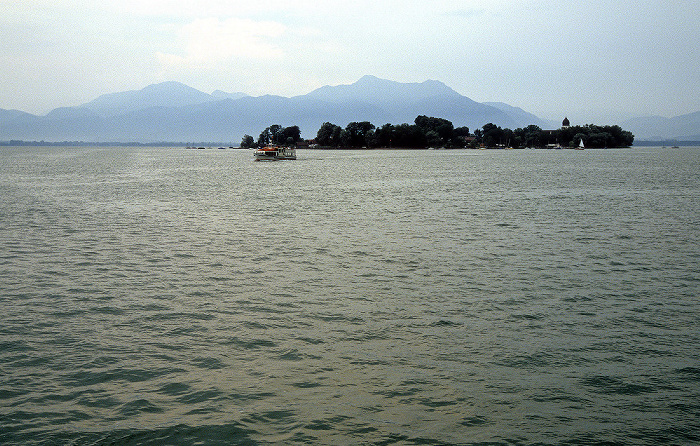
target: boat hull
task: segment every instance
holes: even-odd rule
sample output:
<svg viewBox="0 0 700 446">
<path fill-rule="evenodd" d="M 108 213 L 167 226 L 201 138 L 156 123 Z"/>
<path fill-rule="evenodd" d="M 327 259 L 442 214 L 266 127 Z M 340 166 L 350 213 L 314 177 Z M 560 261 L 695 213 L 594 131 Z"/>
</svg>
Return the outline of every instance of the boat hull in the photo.
<svg viewBox="0 0 700 446">
<path fill-rule="evenodd" d="M 259 149 L 254 152 L 255 161 L 267 161 L 290 160 L 296 160 L 296 151 L 294 148 L 280 147 L 267 147 Z"/>
</svg>

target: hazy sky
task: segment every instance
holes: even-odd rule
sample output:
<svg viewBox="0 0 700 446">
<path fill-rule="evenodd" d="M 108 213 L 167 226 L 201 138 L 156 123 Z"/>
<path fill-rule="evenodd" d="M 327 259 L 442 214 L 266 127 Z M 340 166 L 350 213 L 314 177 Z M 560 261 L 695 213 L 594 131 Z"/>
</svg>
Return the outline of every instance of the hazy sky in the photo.
<svg viewBox="0 0 700 446">
<path fill-rule="evenodd" d="M 261 0 L 0 0 L 0 108 L 43 114 L 56 107 L 83 104 L 104 93 L 137 89 L 166 80 L 179 81 L 210 94 L 214 90 L 288 96 L 304 94 L 324 85 L 350 84 L 367 74 L 402 82 L 440 81 L 476 101 L 503 101 L 549 119 L 571 118 L 576 124 L 639 115 L 675 116 L 700 110 L 700 2 L 696 0 L 598 0 L 592 1 L 534 0 Z"/>
</svg>

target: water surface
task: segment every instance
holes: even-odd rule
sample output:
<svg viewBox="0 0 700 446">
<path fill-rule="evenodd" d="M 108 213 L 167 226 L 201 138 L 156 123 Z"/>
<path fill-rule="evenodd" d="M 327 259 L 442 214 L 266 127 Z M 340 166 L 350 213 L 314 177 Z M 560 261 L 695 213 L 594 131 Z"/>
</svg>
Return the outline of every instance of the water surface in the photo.
<svg viewBox="0 0 700 446">
<path fill-rule="evenodd" d="M 298 161 L 254 163 L 250 151 L 141 148 L 2 148 L 0 156 L 0 444 L 322 444 L 539 445 L 694 444 L 700 440 L 700 270 L 700 149 L 637 148 L 622 150 L 550 151 L 299 151 Z"/>
</svg>

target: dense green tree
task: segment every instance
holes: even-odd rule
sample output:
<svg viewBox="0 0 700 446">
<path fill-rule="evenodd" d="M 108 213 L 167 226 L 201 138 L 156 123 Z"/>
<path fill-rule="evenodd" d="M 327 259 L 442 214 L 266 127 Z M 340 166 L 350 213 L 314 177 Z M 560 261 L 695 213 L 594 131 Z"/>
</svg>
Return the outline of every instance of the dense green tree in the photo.
<svg viewBox="0 0 700 446">
<path fill-rule="evenodd" d="M 542 133 L 542 129 L 536 125 L 530 125 L 526 127 L 521 129 L 516 129 L 516 137 L 520 136 L 519 147 L 539 147 L 544 146 L 544 138 Z"/>
<path fill-rule="evenodd" d="M 454 129 L 453 134 L 453 136 L 460 137 L 465 137 L 470 136 L 469 127 L 463 126 L 462 127 L 458 127 Z"/>
<path fill-rule="evenodd" d="M 431 117 L 420 115 L 415 119 L 414 123 L 423 130 L 428 140 L 428 144 L 438 146 L 446 146 L 450 141 L 453 136 L 454 128 L 453 123 L 446 119 Z M 430 134 L 430 136 L 428 132 L 434 132 Z"/>
<path fill-rule="evenodd" d="M 602 148 L 604 147 L 615 146 L 615 144 L 608 144 L 612 142 L 610 139 L 610 134 L 606 132 L 600 131 L 596 131 L 588 134 L 588 138 L 589 146 L 592 147 Z"/>
<path fill-rule="evenodd" d="M 342 129 L 340 126 L 333 124 L 329 122 L 325 122 L 317 132 L 316 143 L 322 146 L 331 147 L 338 147 L 341 142 L 341 135 Z"/>
<path fill-rule="evenodd" d="M 271 136 L 271 140 L 272 144 L 278 145 L 283 143 L 283 132 L 284 128 L 282 126 L 278 125 L 273 125 L 269 127 L 269 129 Z"/>
<path fill-rule="evenodd" d="M 426 135 L 422 128 L 416 125 L 402 124 L 401 125 L 395 126 L 393 146 L 395 147 L 416 148 L 423 148 L 427 146 L 427 140 Z"/>
<path fill-rule="evenodd" d="M 504 144 L 503 140 L 504 138 L 504 132 L 502 128 L 492 123 L 488 123 L 482 127 L 483 131 L 483 144 L 487 147 L 495 147 L 499 144 Z"/>
<path fill-rule="evenodd" d="M 393 147 L 394 143 L 395 133 L 395 128 L 393 124 L 387 123 L 381 127 L 376 129 L 373 136 L 373 140 L 371 142 L 371 147 Z"/>
<path fill-rule="evenodd" d="M 341 139 L 343 139 L 343 143 L 350 147 L 364 147 L 368 146 L 368 141 L 371 131 L 375 129 L 374 125 L 367 121 L 361 122 L 350 122 L 341 134 Z"/>
<path fill-rule="evenodd" d="M 317 134 L 317 142 L 324 146 L 337 146 L 341 144 L 351 147 L 387 147 L 422 148 L 430 146 L 437 147 L 467 147 L 466 137 L 470 135 L 468 126 L 455 128 L 451 122 L 445 119 L 419 115 L 413 124 L 386 124 L 379 128 L 366 121 L 349 123 L 345 129 L 327 122 L 322 125 Z M 573 147 L 578 145 L 582 137 L 587 147 L 630 147 L 633 143 L 634 137 L 630 132 L 622 130 L 619 126 L 597 126 L 593 125 L 564 127 L 557 130 L 543 130 L 535 124 L 513 130 L 489 123 L 474 131 L 474 138 L 468 145 L 474 149 L 482 145 L 488 147 L 496 147 L 500 145 L 507 145 L 513 147 L 543 147 L 550 144 Z M 269 127 L 261 136 L 274 135 L 275 127 Z"/>
<path fill-rule="evenodd" d="M 245 134 L 242 139 L 240 146 L 242 148 L 248 149 L 252 148 L 256 146 L 256 143 L 254 139 L 251 135 Z"/>
<path fill-rule="evenodd" d="M 294 145 L 300 141 L 301 137 L 299 126 L 293 126 L 285 128 L 279 125 L 272 125 L 261 132 L 258 139 L 258 144 L 260 147 L 271 144 L 276 145 Z"/>
<path fill-rule="evenodd" d="M 579 145 L 580 141 L 584 141 L 584 145 L 586 145 L 586 135 L 583 133 L 579 133 L 575 134 L 571 142 L 571 146 L 575 147 Z"/>
<path fill-rule="evenodd" d="M 291 126 L 285 128 L 281 130 L 280 135 L 280 144 L 289 145 L 289 146 L 296 145 L 301 139 L 301 132 L 299 126 Z"/>
<path fill-rule="evenodd" d="M 481 129 L 476 129 L 475 131 L 474 129 L 475 143 L 476 144 L 483 144 L 483 130 Z"/>
<path fill-rule="evenodd" d="M 426 142 L 429 147 L 445 147 L 445 141 L 436 130 L 428 130 L 425 134 L 425 138 Z M 421 130 L 425 130 L 422 127 Z"/>
<path fill-rule="evenodd" d="M 261 132 L 259 136 L 257 141 L 258 145 L 262 147 L 273 143 L 273 140 L 274 136 L 271 130 L 271 127 L 267 127 L 266 129 Z"/>
<path fill-rule="evenodd" d="M 575 126 L 558 130 L 555 134 L 558 143 L 565 147 L 573 147 L 578 145 L 582 135 L 587 148 L 621 147 L 630 147 L 633 143 L 634 137 L 630 132 L 622 130 L 619 126 L 600 126 L 590 124 L 583 126 Z"/>
<path fill-rule="evenodd" d="M 517 143 L 514 131 L 508 128 L 504 128 L 503 131 L 501 144 L 503 144 L 507 147 L 516 147 Z"/>
</svg>

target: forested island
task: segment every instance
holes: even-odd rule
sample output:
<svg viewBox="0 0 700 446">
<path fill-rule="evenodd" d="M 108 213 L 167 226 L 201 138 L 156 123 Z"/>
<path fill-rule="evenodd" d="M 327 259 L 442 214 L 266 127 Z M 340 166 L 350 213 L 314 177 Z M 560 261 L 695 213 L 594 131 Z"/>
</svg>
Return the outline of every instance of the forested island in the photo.
<svg viewBox="0 0 700 446">
<path fill-rule="evenodd" d="M 388 124 L 378 127 L 367 121 L 351 122 L 344 128 L 326 121 L 318 131 L 316 137 L 309 142 L 319 148 L 401 148 L 411 149 L 432 148 L 536 148 L 557 147 L 572 148 L 578 146 L 582 139 L 586 148 L 605 148 L 630 147 L 634 140 L 633 134 L 616 125 L 610 126 L 599 126 L 591 124 L 580 126 L 569 126 L 566 118 L 561 128 L 554 130 L 544 130 L 535 125 L 515 129 L 503 128 L 491 123 L 471 132 L 468 127 L 455 127 L 451 121 L 442 118 L 430 117 L 421 115 L 416 118 L 413 124 L 406 123 L 398 125 Z M 251 148 L 264 146 L 269 144 L 280 145 L 299 145 L 302 140 L 298 126 L 284 127 L 277 125 L 272 125 L 261 132 L 257 140 L 246 134 L 241 141 L 241 148 Z"/>
</svg>

